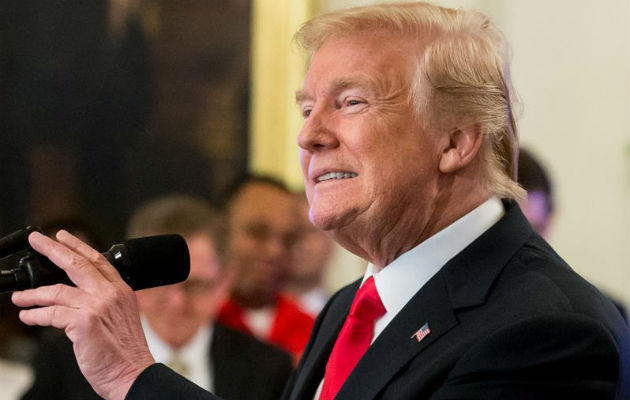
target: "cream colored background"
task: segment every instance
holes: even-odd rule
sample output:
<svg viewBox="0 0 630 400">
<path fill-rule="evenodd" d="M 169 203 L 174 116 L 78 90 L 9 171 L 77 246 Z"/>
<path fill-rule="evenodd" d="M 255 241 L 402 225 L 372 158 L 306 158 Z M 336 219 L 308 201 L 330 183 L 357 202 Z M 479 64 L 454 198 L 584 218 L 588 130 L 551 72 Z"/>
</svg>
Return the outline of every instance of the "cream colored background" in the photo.
<svg viewBox="0 0 630 400">
<path fill-rule="evenodd" d="M 553 246 L 574 268 L 591 282 L 630 307 L 630 12 L 627 0 L 609 0 L 596 2 L 584 0 L 442 0 L 435 3 L 453 7 L 477 8 L 490 16 L 503 30 L 513 49 L 513 81 L 522 104 L 519 121 L 522 144 L 535 152 L 551 172 L 556 192 L 557 212 L 550 239 Z M 299 87 L 298 73 L 275 75 L 275 80 L 285 81 L 288 75 L 294 88 L 283 88 L 283 95 L 290 96 L 288 104 L 271 88 L 254 99 L 254 116 L 258 103 L 276 100 L 274 107 L 289 107 L 279 112 L 287 122 L 274 132 L 261 130 L 259 125 L 253 124 L 253 135 L 263 142 L 287 153 L 272 159 L 262 156 L 256 146 L 251 150 L 254 170 L 267 171 L 279 166 L 278 157 L 282 158 L 282 170 L 275 170 L 295 186 L 299 187 L 299 179 L 295 138 L 299 125 L 297 109 L 292 106 L 293 91 Z M 296 0 L 284 0 L 285 11 L 278 11 L 277 3 L 260 0 L 259 4 L 273 3 L 274 9 L 266 18 L 292 18 L 292 29 L 310 14 L 338 8 L 373 3 L 369 1 L 343 0 L 320 0 L 299 8 Z M 336 287 L 351 280 L 361 273 L 363 262 L 339 251 L 329 278 L 330 287 Z M 293 58 L 292 71 L 303 71 L 300 58 Z M 278 41 L 277 46 L 288 46 L 289 32 Z M 285 10 L 298 7 L 303 14 L 289 13 Z M 254 56 L 254 72 L 257 60 Z"/>
</svg>

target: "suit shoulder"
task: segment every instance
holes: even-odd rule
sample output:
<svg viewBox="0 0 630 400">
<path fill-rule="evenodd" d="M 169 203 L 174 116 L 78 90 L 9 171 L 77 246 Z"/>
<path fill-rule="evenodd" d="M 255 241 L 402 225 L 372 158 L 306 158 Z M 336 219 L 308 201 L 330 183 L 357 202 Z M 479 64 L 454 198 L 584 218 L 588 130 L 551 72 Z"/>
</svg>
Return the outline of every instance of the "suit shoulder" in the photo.
<svg viewBox="0 0 630 400">
<path fill-rule="evenodd" d="M 218 341 L 217 346 L 227 346 L 236 350 L 240 354 L 251 359 L 261 360 L 267 363 L 279 364 L 287 366 L 292 369 L 292 358 L 288 353 L 278 347 L 268 343 L 263 342 L 252 336 L 236 330 L 219 323 L 215 323 L 214 327 L 215 331 L 214 341 Z"/>
<path fill-rule="evenodd" d="M 500 279 L 504 281 L 515 281 L 519 283 L 505 286 L 511 287 L 527 299 L 544 301 L 547 305 L 581 314 L 600 320 L 611 318 L 616 319 L 618 313 L 610 301 L 593 285 L 577 273 L 539 236 L 533 235 L 515 255 L 508 264 Z"/>
<path fill-rule="evenodd" d="M 618 385 L 626 385 L 627 379 L 621 374 L 618 349 L 608 329 L 600 322 L 580 314 L 570 313 L 560 313 L 532 317 L 504 327 L 491 333 L 470 346 L 450 371 L 446 382 L 434 398 L 490 398 L 492 393 L 502 393 L 502 397 L 519 399 L 532 398 L 563 398 L 574 397 L 579 393 L 579 398 L 613 398 Z"/>
</svg>

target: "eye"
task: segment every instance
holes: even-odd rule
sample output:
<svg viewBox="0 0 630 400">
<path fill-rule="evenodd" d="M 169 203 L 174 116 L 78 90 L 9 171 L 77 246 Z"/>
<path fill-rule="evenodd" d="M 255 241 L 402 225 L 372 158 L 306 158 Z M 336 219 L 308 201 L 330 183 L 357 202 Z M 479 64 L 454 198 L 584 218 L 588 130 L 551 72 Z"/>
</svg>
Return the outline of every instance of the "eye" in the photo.
<svg viewBox="0 0 630 400">
<path fill-rule="evenodd" d="M 365 98 L 354 96 L 346 96 L 348 97 L 343 97 L 338 106 L 347 114 L 352 114 L 359 113 L 366 109 L 368 103 Z"/>
<path fill-rule="evenodd" d="M 302 117 L 305 118 L 309 117 L 311 113 L 312 110 L 309 108 L 304 108 L 302 111 Z"/>
<path fill-rule="evenodd" d="M 253 223 L 248 225 L 247 225 L 242 228 L 244 233 L 251 239 L 258 241 L 266 241 L 271 234 L 271 228 L 265 224 Z"/>
<path fill-rule="evenodd" d="M 364 99 L 357 97 L 350 97 L 350 96 L 343 99 L 342 106 L 346 108 L 350 108 L 353 111 L 357 110 L 362 107 L 366 105 L 366 101 Z"/>
</svg>

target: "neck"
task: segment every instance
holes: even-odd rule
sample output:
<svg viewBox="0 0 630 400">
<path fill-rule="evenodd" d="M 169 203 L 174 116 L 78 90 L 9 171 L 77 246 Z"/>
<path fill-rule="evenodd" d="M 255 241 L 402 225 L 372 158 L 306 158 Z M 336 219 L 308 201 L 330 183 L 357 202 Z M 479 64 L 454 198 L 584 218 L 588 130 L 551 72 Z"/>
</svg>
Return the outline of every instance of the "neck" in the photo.
<svg viewBox="0 0 630 400">
<path fill-rule="evenodd" d="M 310 291 L 320 286 L 321 284 L 321 279 L 318 277 L 317 279 L 301 280 L 295 280 L 287 284 L 286 290 L 290 293 L 297 296 L 301 295 Z"/>
<path fill-rule="evenodd" d="M 241 293 L 238 291 L 233 291 L 232 295 L 232 299 L 237 303 L 243 307 L 249 309 L 258 309 L 267 307 L 271 307 L 275 305 L 277 297 L 277 293 L 269 293 L 252 295 Z"/>
<path fill-rule="evenodd" d="M 364 233 L 357 237 L 361 240 L 344 240 L 353 237 L 342 231 L 335 233 L 335 239 L 348 250 L 372 263 L 379 270 L 385 267 L 402 254 L 410 250 L 448 226 L 474 209 L 490 198 L 490 194 L 480 182 L 462 177 L 445 176 L 439 184 L 435 196 L 424 204 L 420 204 L 418 209 L 408 209 L 398 213 L 396 218 L 391 218 L 389 224 L 381 224 L 378 230 L 370 230 L 368 226 L 361 227 Z"/>
</svg>

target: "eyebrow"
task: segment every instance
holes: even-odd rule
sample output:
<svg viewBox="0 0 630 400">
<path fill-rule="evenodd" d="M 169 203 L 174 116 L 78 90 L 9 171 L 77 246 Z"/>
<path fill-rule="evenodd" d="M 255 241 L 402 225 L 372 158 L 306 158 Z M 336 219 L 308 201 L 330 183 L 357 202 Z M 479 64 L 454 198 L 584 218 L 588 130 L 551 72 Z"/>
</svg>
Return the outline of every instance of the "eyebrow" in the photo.
<svg viewBox="0 0 630 400">
<path fill-rule="evenodd" d="M 375 92 L 376 82 L 372 79 L 341 78 L 336 80 L 332 82 L 331 89 L 327 91 L 335 95 L 346 89 L 351 88 L 361 88 L 366 90 L 370 92 Z M 311 100 L 314 98 L 304 90 L 298 90 L 295 97 L 298 104 L 304 101 Z"/>
<path fill-rule="evenodd" d="M 308 95 L 304 90 L 298 90 L 297 92 L 296 90 L 295 100 L 297 104 L 301 103 L 306 100 L 312 99 L 312 96 Z"/>
</svg>

